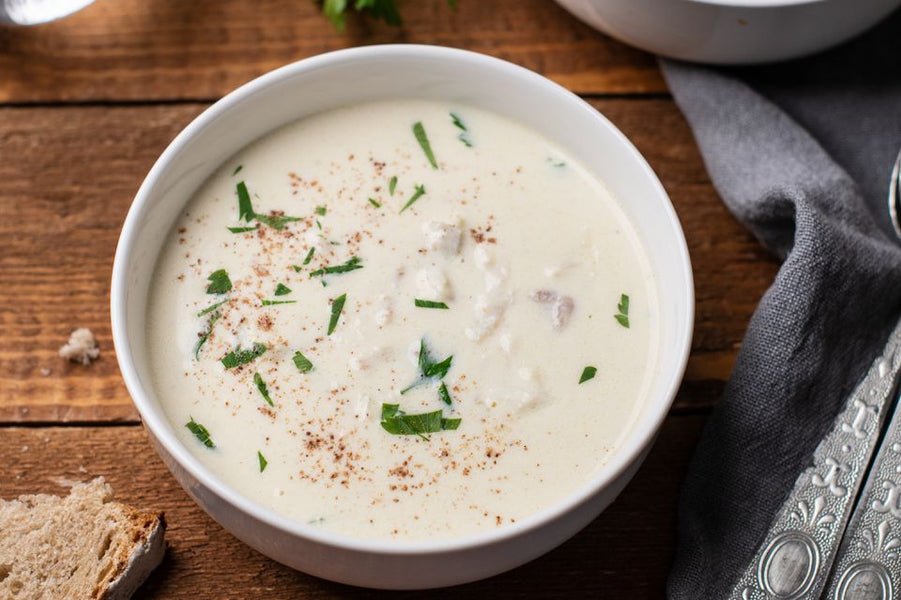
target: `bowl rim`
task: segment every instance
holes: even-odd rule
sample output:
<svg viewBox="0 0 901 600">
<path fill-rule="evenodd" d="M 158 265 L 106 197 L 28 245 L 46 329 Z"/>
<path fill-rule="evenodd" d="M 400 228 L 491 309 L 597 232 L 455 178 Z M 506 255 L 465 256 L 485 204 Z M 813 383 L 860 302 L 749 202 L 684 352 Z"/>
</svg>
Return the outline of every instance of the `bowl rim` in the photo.
<svg viewBox="0 0 901 600">
<path fill-rule="evenodd" d="M 549 524 L 592 498 L 630 468 L 650 447 L 668 413 L 685 371 L 690 351 L 694 319 L 694 286 L 689 255 L 684 233 L 669 196 L 647 162 L 625 135 L 603 115 L 574 93 L 539 74 L 507 61 L 471 51 L 440 46 L 409 44 L 385 44 L 338 50 L 303 59 L 272 70 L 242 85 L 219 99 L 191 121 L 169 144 L 156 161 L 137 191 L 122 228 L 113 263 L 110 303 L 113 339 L 121 374 L 134 404 L 151 436 L 188 475 L 223 501 L 254 519 L 283 532 L 321 544 L 349 551 L 389 555 L 449 553 L 493 544 L 515 538 Z M 368 539 L 316 528 L 278 513 L 251 499 L 218 478 L 194 456 L 175 435 L 175 428 L 160 411 L 158 416 L 151 408 L 151 401 L 138 376 L 131 351 L 131 342 L 126 323 L 127 267 L 132 261 L 142 213 L 153 195 L 163 173 L 193 137 L 225 113 L 268 86 L 304 73 L 351 61 L 407 57 L 412 56 L 438 61 L 467 62 L 470 66 L 503 71 L 554 92 L 564 102 L 573 103 L 573 109 L 590 110 L 594 118 L 616 138 L 644 173 L 648 181 L 665 200 L 664 209 L 674 235 L 682 277 L 686 282 L 683 300 L 687 308 L 687 322 L 677 348 L 678 359 L 660 398 L 649 397 L 644 414 L 636 420 L 632 432 L 604 466 L 572 493 L 535 513 L 499 528 L 459 537 L 417 540 Z"/>
<path fill-rule="evenodd" d="M 823 4 L 831 0 L 685 0 L 690 3 L 709 5 L 713 7 L 717 7 L 729 9 L 740 9 L 752 11 L 757 9 L 764 10 L 762 9 L 776 10 L 798 6 L 816 4 Z"/>
</svg>

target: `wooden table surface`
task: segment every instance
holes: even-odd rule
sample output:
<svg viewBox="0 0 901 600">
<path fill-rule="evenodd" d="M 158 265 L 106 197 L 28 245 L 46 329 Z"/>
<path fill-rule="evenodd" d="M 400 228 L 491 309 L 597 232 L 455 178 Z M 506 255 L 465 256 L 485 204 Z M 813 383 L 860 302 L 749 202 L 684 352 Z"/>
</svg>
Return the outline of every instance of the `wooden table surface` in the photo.
<svg viewBox="0 0 901 600">
<path fill-rule="evenodd" d="M 238 542 L 194 505 L 153 452 L 121 379 L 112 345 L 108 308 L 111 265 L 119 231 L 135 191 L 156 158 L 177 132 L 213 101 L 240 84 L 274 67 L 325 51 L 375 43 L 427 43 L 466 48 L 506 59 L 541 73 L 580 94 L 622 130 L 644 154 L 670 194 L 686 234 L 694 268 L 697 302 L 693 348 L 685 380 L 653 451 L 629 487 L 605 513 L 572 540 L 529 565 L 482 582 L 435 592 L 429 595 L 484 594 L 502 598 L 527 597 L 662 598 L 674 545 L 674 517 L 679 484 L 706 417 L 721 393 L 751 313 L 779 265 L 730 217 L 711 185 L 687 125 L 671 99 L 653 57 L 623 45 L 579 23 L 550 0 L 459 0 L 455 11 L 440 0 L 398 0 L 406 23 L 402 29 L 351 18 L 344 34 L 335 32 L 309 0 L 98 0 L 92 7 L 63 21 L 32 28 L 0 27 L 0 412 L 0 498 L 33 492 L 65 493 L 66 483 L 104 475 L 122 500 L 166 511 L 169 524 L 167 558 L 138 594 L 139 598 L 281 598 L 369 596 L 373 593 L 319 580 L 283 567 Z M 56 352 L 76 326 L 93 329 L 101 346 L 101 359 L 88 367 L 64 362 Z"/>
</svg>

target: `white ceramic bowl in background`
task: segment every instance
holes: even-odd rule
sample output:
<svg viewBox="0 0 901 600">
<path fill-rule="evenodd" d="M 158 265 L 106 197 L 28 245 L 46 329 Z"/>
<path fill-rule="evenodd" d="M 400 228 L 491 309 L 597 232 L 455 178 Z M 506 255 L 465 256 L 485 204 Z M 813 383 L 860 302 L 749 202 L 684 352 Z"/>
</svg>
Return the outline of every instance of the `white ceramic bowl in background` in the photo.
<svg viewBox="0 0 901 600">
<path fill-rule="evenodd" d="M 665 191 L 641 155 L 613 125 L 581 99 L 539 75 L 506 62 L 470 52 L 430 46 L 392 45 L 344 50 L 304 60 L 273 71 L 228 94 L 189 124 L 162 154 L 140 187 L 122 230 L 114 264 L 111 295 L 112 328 L 120 368 L 129 391 L 160 456 L 184 488 L 221 525 L 243 541 L 281 563 L 324 578 L 355 585 L 392 589 L 440 587 L 484 578 L 523 564 L 555 547 L 589 523 L 616 497 L 638 468 L 648 450 L 679 386 L 689 351 L 693 319 L 693 286 L 689 259 L 681 228 Z M 181 210 L 209 175 L 233 154 L 264 134 L 294 120 L 342 105 L 392 98 L 434 99 L 481 107 L 519 121 L 561 145 L 604 181 L 630 217 L 647 250 L 657 277 L 662 325 L 656 375 L 636 425 L 609 463 L 569 498 L 515 524 L 466 538 L 423 542 L 361 540 L 292 521 L 252 501 L 219 480 L 192 456 L 178 439 L 155 394 L 148 365 L 145 318 L 148 291 L 159 252 Z"/>
<path fill-rule="evenodd" d="M 901 0 L 555 0 L 586 23 L 626 43 L 660 55 L 684 60 L 716 64 L 744 64 L 772 62 L 804 56 L 838 44 L 855 36 L 876 24 L 901 4 Z"/>
</svg>

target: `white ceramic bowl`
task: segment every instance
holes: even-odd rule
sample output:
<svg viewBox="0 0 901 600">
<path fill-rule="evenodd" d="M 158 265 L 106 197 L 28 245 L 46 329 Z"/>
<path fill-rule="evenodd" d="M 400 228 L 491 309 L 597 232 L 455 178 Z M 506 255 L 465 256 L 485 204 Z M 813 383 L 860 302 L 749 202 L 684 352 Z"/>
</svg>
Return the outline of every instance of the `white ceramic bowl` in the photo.
<svg viewBox="0 0 901 600">
<path fill-rule="evenodd" d="M 718 64 L 743 64 L 771 62 L 804 56 L 846 41 L 877 23 L 901 4 L 901 0 L 556 0 L 559 4 L 588 24 L 626 43 L 660 55 L 684 60 Z"/>
<path fill-rule="evenodd" d="M 392 589 L 440 587 L 480 579 L 518 566 L 554 548 L 589 523 L 616 497 L 642 462 L 679 386 L 689 351 L 693 319 L 693 287 L 689 259 L 681 228 L 665 191 L 641 155 L 613 125 L 581 99 L 539 75 L 506 62 L 470 52 L 429 46 L 393 45 L 344 50 L 300 61 L 269 73 L 228 94 L 189 124 L 162 154 L 139 189 L 122 231 L 114 263 L 111 296 L 112 326 L 118 360 L 126 384 L 157 451 L 185 490 L 220 524 L 244 542 L 279 562 L 321 577 L 354 585 Z M 178 440 L 153 389 L 148 365 L 145 316 L 149 285 L 160 249 L 182 208 L 208 176 L 238 150 L 272 130 L 297 119 L 340 105 L 397 97 L 437 99 L 482 107 L 523 123 L 561 145 L 603 180 L 624 206 L 645 245 L 658 278 L 662 328 L 657 374 L 637 425 L 608 465 L 570 497 L 527 519 L 475 536 L 444 541 L 410 542 L 360 540 L 293 521 L 251 501 L 216 478 Z"/>
</svg>

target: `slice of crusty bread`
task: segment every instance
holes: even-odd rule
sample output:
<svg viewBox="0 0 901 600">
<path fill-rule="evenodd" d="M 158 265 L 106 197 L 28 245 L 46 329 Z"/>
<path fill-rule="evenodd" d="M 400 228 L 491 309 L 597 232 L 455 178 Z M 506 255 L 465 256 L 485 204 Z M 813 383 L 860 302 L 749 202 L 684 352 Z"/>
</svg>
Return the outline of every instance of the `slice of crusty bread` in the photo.
<svg viewBox="0 0 901 600">
<path fill-rule="evenodd" d="M 45 494 L 24 496 L 8 501 L 0 501 L 0 598 L 14 600 L 87 599 L 120 600 L 129 598 L 162 559 L 165 552 L 164 534 L 165 524 L 162 513 L 144 512 L 114 501 L 112 488 L 100 477 L 90 482 L 73 485 L 69 496 L 62 498 Z"/>
</svg>

